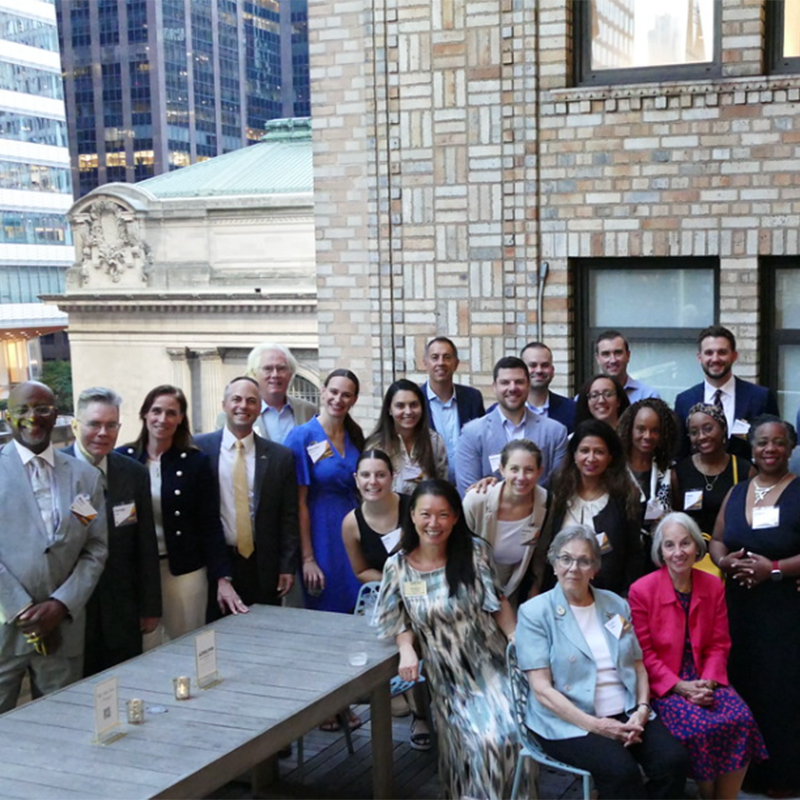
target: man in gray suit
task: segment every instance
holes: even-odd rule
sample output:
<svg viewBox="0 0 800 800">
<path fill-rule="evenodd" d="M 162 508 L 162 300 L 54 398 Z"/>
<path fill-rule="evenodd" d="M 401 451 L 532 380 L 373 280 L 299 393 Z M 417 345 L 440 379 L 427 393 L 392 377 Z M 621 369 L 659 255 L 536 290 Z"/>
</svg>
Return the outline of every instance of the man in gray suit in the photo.
<svg viewBox="0 0 800 800">
<path fill-rule="evenodd" d="M 498 404 L 485 416 L 470 422 L 462 429 L 457 448 L 456 461 L 456 476 L 459 493 L 463 496 L 471 484 L 484 477 L 491 475 L 499 477 L 500 453 L 507 442 L 513 439 L 527 439 L 537 444 L 542 452 L 542 484 L 546 485 L 550 476 L 566 454 L 567 430 L 564 425 L 549 418 L 536 414 L 526 407 L 530 386 L 529 369 L 519 357 L 506 357 L 499 360 L 493 369 L 493 386 Z"/>
<path fill-rule="evenodd" d="M 160 565 L 153 513 L 149 473 L 147 468 L 133 459 L 114 452 L 120 429 L 119 421 L 121 397 L 111 389 L 95 387 L 80 392 L 73 427 L 77 441 L 62 452 L 97 468 L 102 473 L 106 496 L 106 512 L 108 531 L 108 556 L 102 576 L 86 607 L 86 627 L 83 675 L 89 676 L 142 653 L 142 635 L 154 631 L 162 614 Z"/>
<path fill-rule="evenodd" d="M 99 471 L 53 449 L 51 437 L 57 414 L 52 391 L 39 382 L 27 382 L 12 388 L 8 401 L 13 440 L 0 450 L 0 623 L 0 714 L 15 707 L 25 672 L 30 673 L 32 696 L 37 697 L 62 687 L 81 677 L 84 640 L 84 608 L 101 574 L 107 554 L 105 505 Z"/>
</svg>

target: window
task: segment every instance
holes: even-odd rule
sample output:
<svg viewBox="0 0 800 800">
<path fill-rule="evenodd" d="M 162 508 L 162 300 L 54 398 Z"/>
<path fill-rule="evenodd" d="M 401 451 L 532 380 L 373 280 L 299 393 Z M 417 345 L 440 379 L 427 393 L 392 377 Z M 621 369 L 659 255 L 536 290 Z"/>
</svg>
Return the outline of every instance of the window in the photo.
<svg viewBox="0 0 800 800">
<path fill-rule="evenodd" d="M 696 336 L 702 328 L 715 323 L 718 318 L 718 264 L 716 259 L 695 258 L 689 259 L 638 258 L 575 260 L 577 340 L 576 352 L 578 387 L 591 375 L 598 371 L 594 351 L 594 341 L 606 329 L 618 329 L 629 341 L 632 357 L 628 372 L 634 377 L 657 389 L 663 399 L 672 405 L 676 394 L 702 380 L 696 359 Z"/>
<path fill-rule="evenodd" d="M 767 58 L 770 71 L 776 73 L 795 73 L 800 72 L 800 0 L 773 0 L 766 4 L 767 44 Z"/>
<path fill-rule="evenodd" d="M 721 0 L 685 0 L 677 3 L 659 2 L 652 0 L 573 0 L 575 41 L 575 76 L 578 84 L 609 84 L 685 80 L 720 75 L 721 25 Z"/>
<path fill-rule="evenodd" d="M 794 424 L 800 403 L 800 258 L 765 258 L 761 272 L 761 368 L 760 383 L 776 390 L 781 416 Z"/>
</svg>

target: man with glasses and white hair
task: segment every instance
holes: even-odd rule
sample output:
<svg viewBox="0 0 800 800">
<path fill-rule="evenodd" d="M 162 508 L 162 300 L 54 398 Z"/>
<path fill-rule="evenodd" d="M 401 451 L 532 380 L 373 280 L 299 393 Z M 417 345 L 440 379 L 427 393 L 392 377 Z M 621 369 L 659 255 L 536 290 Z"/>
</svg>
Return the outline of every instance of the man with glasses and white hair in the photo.
<svg viewBox="0 0 800 800">
<path fill-rule="evenodd" d="M 0 450 L 0 622 L 0 684 L 0 714 L 15 708 L 24 675 L 29 674 L 34 699 L 61 688 L 82 677 L 84 637 L 84 608 L 100 577 L 107 554 L 107 535 L 103 488 L 99 471 L 54 449 L 50 441 L 58 412 L 52 390 L 42 383 L 31 381 L 14 386 L 8 397 L 9 418 L 13 439 Z"/>
<path fill-rule="evenodd" d="M 310 421 L 319 411 L 315 405 L 298 397 L 288 394 L 288 389 L 297 371 L 297 361 L 286 346 L 270 342 L 265 342 L 255 346 L 248 355 L 247 364 L 247 374 L 258 382 L 261 399 L 261 409 L 253 427 L 254 433 L 281 445 L 292 428 Z M 225 428 L 226 416 L 223 411 L 217 418 L 217 429 Z"/>
<path fill-rule="evenodd" d="M 102 576 L 86 607 L 86 631 L 84 655 L 84 676 L 89 676 L 142 653 L 142 634 L 154 631 L 161 616 L 161 585 L 158 549 L 153 513 L 149 472 L 143 465 L 114 451 L 120 428 L 119 418 L 122 399 L 113 389 L 94 387 L 80 392 L 73 427 L 77 442 L 62 451 L 100 470 L 106 495 L 106 512 L 108 531 L 108 558 Z"/>
</svg>

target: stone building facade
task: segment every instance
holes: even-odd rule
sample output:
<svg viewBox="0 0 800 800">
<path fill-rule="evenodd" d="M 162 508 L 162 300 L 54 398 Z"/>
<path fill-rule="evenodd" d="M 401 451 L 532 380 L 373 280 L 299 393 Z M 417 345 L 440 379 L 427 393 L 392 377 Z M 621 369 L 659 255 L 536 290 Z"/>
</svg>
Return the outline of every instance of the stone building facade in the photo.
<svg viewBox="0 0 800 800">
<path fill-rule="evenodd" d="M 452 336 L 462 353 L 461 378 L 486 390 L 494 360 L 542 337 L 555 351 L 557 389 L 572 391 L 592 369 L 590 335 L 603 326 L 623 329 L 635 340 L 633 371 L 640 353 L 667 397 L 702 376 L 693 359 L 693 338 L 703 325 L 716 321 L 733 329 L 740 341 L 737 374 L 778 387 L 785 414 L 793 419 L 800 393 L 793 365 L 799 366 L 792 298 L 800 300 L 794 270 L 800 263 L 800 75 L 770 65 L 771 14 L 782 13 L 783 3 L 754 0 L 714 1 L 714 58 L 705 75 L 672 80 L 668 67 L 657 80 L 582 83 L 577 70 L 579 0 L 433 0 L 429 2 L 312 0 L 309 5 L 314 135 L 316 233 L 321 372 L 346 362 L 365 378 L 365 393 L 374 400 L 396 376 L 421 377 L 423 341 L 437 333 Z"/>
</svg>

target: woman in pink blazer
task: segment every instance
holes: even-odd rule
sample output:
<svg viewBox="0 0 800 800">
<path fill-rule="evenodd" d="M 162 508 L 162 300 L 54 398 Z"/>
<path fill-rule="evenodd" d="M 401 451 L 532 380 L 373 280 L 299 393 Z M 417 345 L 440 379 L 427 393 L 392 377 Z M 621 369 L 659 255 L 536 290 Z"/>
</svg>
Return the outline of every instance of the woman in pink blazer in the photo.
<svg viewBox="0 0 800 800">
<path fill-rule="evenodd" d="M 750 710 L 728 683 L 727 664 L 730 642 L 723 584 L 717 577 L 693 568 L 706 552 L 705 542 L 694 520 L 683 512 L 672 512 L 660 520 L 653 537 L 651 559 L 662 568 L 638 580 L 631 586 L 628 597 L 635 631 L 641 645 L 650 683 L 653 707 L 671 733 L 686 745 L 690 760 L 690 774 L 697 782 L 703 798 L 737 798 L 750 761 L 767 758 L 766 749 Z"/>
</svg>

